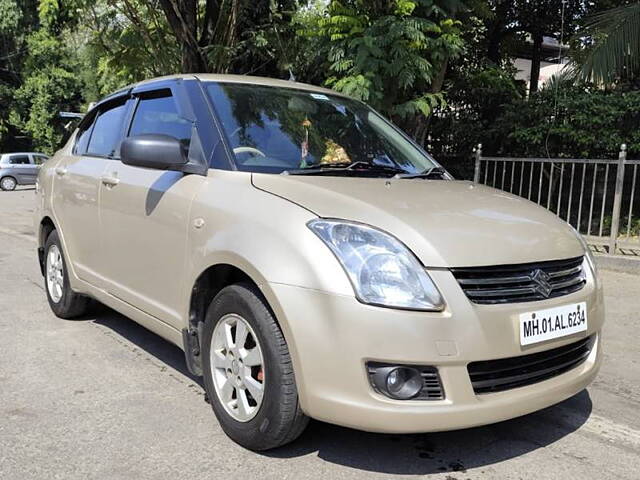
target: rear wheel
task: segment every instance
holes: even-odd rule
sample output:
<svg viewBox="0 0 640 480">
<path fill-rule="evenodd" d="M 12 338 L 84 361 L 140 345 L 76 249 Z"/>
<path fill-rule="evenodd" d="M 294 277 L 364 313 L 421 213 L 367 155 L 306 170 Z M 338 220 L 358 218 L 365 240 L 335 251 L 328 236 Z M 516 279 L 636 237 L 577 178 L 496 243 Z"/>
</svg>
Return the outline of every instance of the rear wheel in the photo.
<svg viewBox="0 0 640 480">
<path fill-rule="evenodd" d="M 74 318 L 87 312 L 90 302 L 89 298 L 73 291 L 70 286 L 66 265 L 57 231 L 53 230 L 46 240 L 45 247 L 45 288 L 49 304 L 52 310 L 58 317 L 66 319 Z"/>
<path fill-rule="evenodd" d="M 0 180 L 0 188 L 5 191 L 11 191 L 15 189 L 17 185 L 17 182 L 15 178 L 8 176 L 6 176 L 1 179 Z"/>
<path fill-rule="evenodd" d="M 291 442 L 301 434 L 308 423 L 308 419 L 301 410 L 289 351 L 279 326 L 259 291 L 251 285 L 239 284 L 224 288 L 213 300 L 208 310 L 203 333 L 203 371 L 205 387 L 214 411 L 225 433 L 237 443 L 252 450 L 267 450 Z"/>
</svg>

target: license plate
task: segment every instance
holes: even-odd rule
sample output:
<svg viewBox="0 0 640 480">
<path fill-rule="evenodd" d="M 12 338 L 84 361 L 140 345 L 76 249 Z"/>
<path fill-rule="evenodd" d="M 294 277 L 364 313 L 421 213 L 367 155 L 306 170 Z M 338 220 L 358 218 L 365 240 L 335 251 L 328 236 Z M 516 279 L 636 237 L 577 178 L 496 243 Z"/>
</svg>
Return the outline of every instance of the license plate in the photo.
<svg viewBox="0 0 640 480">
<path fill-rule="evenodd" d="M 548 309 L 534 311 L 521 314 L 519 318 L 520 326 L 520 341 L 521 345 L 528 345 L 552 339 L 563 337 L 587 330 L 587 309 L 586 302 L 580 302 L 580 303 L 565 305 Z"/>
</svg>

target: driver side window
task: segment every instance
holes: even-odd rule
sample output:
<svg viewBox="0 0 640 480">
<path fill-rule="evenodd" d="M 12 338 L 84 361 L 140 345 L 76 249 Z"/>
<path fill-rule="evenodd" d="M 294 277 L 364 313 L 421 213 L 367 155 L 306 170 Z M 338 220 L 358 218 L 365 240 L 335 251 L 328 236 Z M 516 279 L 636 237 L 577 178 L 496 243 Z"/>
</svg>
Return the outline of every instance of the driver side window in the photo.
<svg viewBox="0 0 640 480">
<path fill-rule="evenodd" d="M 154 92 L 153 96 L 144 97 L 140 98 L 134 115 L 129 133 L 129 136 L 133 136 L 145 134 L 163 134 L 176 138 L 182 143 L 186 150 L 188 150 L 192 133 L 192 126 L 191 122 L 181 117 L 171 93 L 167 91 Z"/>
<path fill-rule="evenodd" d="M 29 158 L 28 155 L 15 155 L 11 157 L 10 158 L 8 162 L 8 163 L 14 165 L 26 165 L 30 164 Z"/>
</svg>

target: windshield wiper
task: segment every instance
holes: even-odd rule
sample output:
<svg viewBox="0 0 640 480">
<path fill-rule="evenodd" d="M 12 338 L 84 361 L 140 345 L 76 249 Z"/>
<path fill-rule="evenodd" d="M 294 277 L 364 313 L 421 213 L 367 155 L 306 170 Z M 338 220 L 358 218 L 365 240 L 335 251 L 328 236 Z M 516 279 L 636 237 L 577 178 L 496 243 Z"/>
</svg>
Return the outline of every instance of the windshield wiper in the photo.
<svg viewBox="0 0 640 480">
<path fill-rule="evenodd" d="M 444 168 L 436 166 L 427 169 L 421 172 L 415 173 L 400 173 L 396 174 L 393 178 L 409 179 L 418 178 L 429 178 L 433 175 L 437 175 L 441 178 L 445 178 L 446 172 Z"/>
<path fill-rule="evenodd" d="M 310 166 L 297 169 L 285 170 L 280 174 L 287 175 L 306 175 L 321 174 L 333 172 L 382 172 L 390 174 L 395 174 L 399 175 L 404 174 L 408 174 L 405 170 L 397 167 L 375 164 L 370 162 L 362 161 L 356 161 L 349 163 L 345 162 L 341 163 L 310 165 Z"/>
</svg>

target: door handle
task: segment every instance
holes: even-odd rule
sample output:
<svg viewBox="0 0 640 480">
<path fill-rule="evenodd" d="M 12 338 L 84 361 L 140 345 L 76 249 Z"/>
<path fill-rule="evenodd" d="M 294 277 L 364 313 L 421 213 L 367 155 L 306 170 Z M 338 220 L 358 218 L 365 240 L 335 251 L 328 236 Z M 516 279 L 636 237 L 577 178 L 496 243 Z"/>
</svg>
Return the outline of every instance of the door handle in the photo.
<svg viewBox="0 0 640 480">
<path fill-rule="evenodd" d="M 67 173 L 67 169 L 63 167 L 57 167 L 56 166 L 55 171 L 58 176 L 63 176 Z"/>
<path fill-rule="evenodd" d="M 111 187 L 115 186 L 119 183 L 119 179 L 113 176 L 102 176 L 101 179 L 102 183 L 107 186 L 111 186 Z"/>
</svg>

